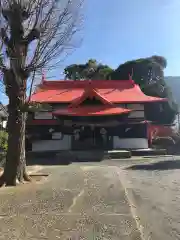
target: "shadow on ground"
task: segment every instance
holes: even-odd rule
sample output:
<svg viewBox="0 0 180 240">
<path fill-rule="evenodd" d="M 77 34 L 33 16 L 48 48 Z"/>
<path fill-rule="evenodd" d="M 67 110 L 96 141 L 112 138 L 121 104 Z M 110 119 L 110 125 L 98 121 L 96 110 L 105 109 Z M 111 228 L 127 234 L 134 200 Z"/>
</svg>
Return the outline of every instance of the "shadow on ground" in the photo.
<svg viewBox="0 0 180 240">
<path fill-rule="evenodd" d="M 59 160 L 51 158 L 42 158 L 38 157 L 40 158 L 26 158 L 26 162 L 27 166 L 40 165 L 68 165 L 72 163 L 71 161 L 67 159 L 59 161 Z"/>
<path fill-rule="evenodd" d="M 104 158 L 104 151 L 59 151 L 61 152 L 53 151 L 47 151 L 49 152 L 43 151 L 45 152 L 27 152 L 26 155 L 26 159 L 27 165 L 68 165 L 74 162 L 99 162 L 103 160 Z"/>
<path fill-rule="evenodd" d="M 180 169 L 180 160 L 168 160 L 166 161 L 161 161 L 149 164 L 143 164 L 133 165 L 124 169 L 128 170 L 148 170 L 146 171 L 161 170 L 159 171 L 167 170 Z"/>
<path fill-rule="evenodd" d="M 90 160 L 88 159 L 72 159 L 74 160 L 66 159 L 62 159 L 58 160 L 60 159 L 48 158 L 26 158 L 26 162 L 27 166 L 40 165 L 69 165 L 73 163 L 74 162 L 90 162 Z M 104 159 L 93 159 L 93 162 L 100 162 Z"/>
</svg>

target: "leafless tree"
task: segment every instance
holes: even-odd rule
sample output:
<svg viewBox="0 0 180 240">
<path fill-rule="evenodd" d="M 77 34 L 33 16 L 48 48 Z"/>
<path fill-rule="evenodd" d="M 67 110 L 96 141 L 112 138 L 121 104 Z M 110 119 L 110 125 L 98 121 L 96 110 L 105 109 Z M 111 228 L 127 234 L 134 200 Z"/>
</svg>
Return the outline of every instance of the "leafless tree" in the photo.
<svg viewBox="0 0 180 240">
<path fill-rule="evenodd" d="M 58 66 L 58 62 L 71 50 L 75 48 L 76 44 L 74 36 L 80 28 L 81 20 L 81 9 L 83 0 L 0 0 L 0 47 L 1 51 L 0 56 L 0 70 L 2 74 L 7 96 L 9 99 L 8 111 L 9 115 L 8 122 L 8 148 L 4 172 L 0 179 L 0 183 L 8 186 L 18 184 L 16 182 L 31 181 L 26 171 L 25 150 L 25 127 L 27 107 L 26 95 L 27 83 L 28 80 L 34 81 L 34 75 L 40 72 L 45 68 L 50 69 L 54 66 Z M 32 86 L 33 82 L 30 85 Z"/>
</svg>

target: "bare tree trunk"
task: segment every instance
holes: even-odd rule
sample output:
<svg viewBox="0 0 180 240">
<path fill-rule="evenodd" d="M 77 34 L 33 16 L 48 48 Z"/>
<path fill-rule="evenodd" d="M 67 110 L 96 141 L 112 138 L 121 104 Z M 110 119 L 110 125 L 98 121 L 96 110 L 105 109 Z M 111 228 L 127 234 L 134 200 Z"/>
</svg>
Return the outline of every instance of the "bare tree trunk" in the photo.
<svg viewBox="0 0 180 240">
<path fill-rule="evenodd" d="M 8 147 L 4 172 L 0 179 L 0 185 L 13 186 L 17 185 L 17 183 L 22 182 L 25 180 L 30 182 L 30 179 L 26 171 L 25 147 L 25 131 L 26 117 L 26 113 L 21 111 L 20 107 L 24 104 L 25 98 L 25 94 L 21 94 L 21 91 L 19 87 L 18 87 L 15 92 L 13 91 L 9 91 L 9 97 L 8 114 L 9 112 L 8 121 Z"/>
<path fill-rule="evenodd" d="M 8 148 L 4 173 L 0 178 L 0 185 L 5 183 L 7 185 L 16 185 L 17 181 L 30 180 L 26 172 L 25 149 L 25 115 L 23 108 L 29 104 L 24 105 L 27 87 L 26 84 L 28 79 L 33 72 L 37 72 L 47 66 L 54 69 L 54 63 L 53 59 L 57 59 L 56 66 L 59 62 L 59 56 L 63 53 L 67 53 L 74 45 L 72 41 L 74 34 L 78 31 L 77 24 L 80 20 L 79 15 L 83 0 L 75 1 L 66 0 L 65 4 L 61 4 L 61 1 L 54 0 L 50 1 L 38 0 L 39 1 L 2 0 L 0 6 L 0 46 L 1 52 L 6 54 L 0 54 L 0 70 L 3 75 L 6 92 L 9 99 L 8 114 L 9 112 L 8 123 Z M 31 44 L 36 41 L 31 52 Z"/>
<path fill-rule="evenodd" d="M 22 114 L 22 123 L 21 140 L 21 147 L 20 158 L 20 162 L 18 174 L 18 179 L 20 182 L 27 181 L 31 181 L 31 179 L 28 175 L 27 171 L 26 170 L 26 155 L 25 148 L 26 150 L 25 145 L 25 137 L 26 123 L 26 119 L 27 113 L 24 112 L 20 113 Z"/>
</svg>

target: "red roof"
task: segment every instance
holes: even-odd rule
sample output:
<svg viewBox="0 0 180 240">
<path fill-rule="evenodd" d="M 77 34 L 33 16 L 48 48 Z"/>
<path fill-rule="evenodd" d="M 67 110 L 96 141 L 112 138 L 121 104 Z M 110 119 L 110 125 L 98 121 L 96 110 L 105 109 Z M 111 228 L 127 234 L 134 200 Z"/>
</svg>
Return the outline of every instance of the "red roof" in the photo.
<svg viewBox="0 0 180 240">
<path fill-rule="evenodd" d="M 68 116 L 104 116 L 113 115 L 126 114 L 132 111 L 133 110 L 123 108 L 115 107 L 109 107 L 105 106 L 101 105 L 103 106 L 88 106 L 73 108 L 60 109 L 53 112 L 53 115 L 58 116 L 58 115 L 63 116 L 61 115 Z"/>
<path fill-rule="evenodd" d="M 99 80 L 87 81 L 88 80 L 82 81 L 77 81 L 67 80 L 65 81 L 44 81 L 39 87 L 36 91 L 31 97 L 31 101 L 37 102 L 56 103 L 72 103 L 75 99 L 75 103 L 79 98 L 83 98 L 88 88 L 93 89 L 97 96 L 104 100 L 108 102 L 115 103 L 127 103 L 152 102 L 167 101 L 167 99 L 158 98 L 156 97 L 146 96 L 141 90 L 139 86 L 135 84 L 132 80 L 119 80 L 114 81 L 110 80 L 103 81 Z M 87 98 L 87 93 L 86 96 Z"/>
<path fill-rule="evenodd" d="M 99 100 L 102 104 L 107 105 L 112 105 L 112 103 L 108 101 L 105 97 L 100 94 L 96 89 L 92 88 L 88 87 L 90 88 L 87 88 L 85 89 L 83 94 L 79 97 L 72 101 L 70 107 L 76 107 L 78 106 L 84 101 L 88 98 L 92 98 L 90 99 L 95 98 L 97 100 Z"/>
</svg>

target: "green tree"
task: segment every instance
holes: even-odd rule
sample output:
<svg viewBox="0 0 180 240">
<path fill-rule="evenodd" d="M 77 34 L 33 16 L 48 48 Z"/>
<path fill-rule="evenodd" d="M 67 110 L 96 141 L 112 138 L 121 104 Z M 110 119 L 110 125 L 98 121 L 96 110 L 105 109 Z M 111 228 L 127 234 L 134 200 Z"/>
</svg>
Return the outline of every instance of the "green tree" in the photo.
<svg viewBox="0 0 180 240">
<path fill-rule="evenodd" d="M 168 104 L 166 104 L 164 114 L 160 113 L 159 118 L 162 118 L 162 122 L 163 124 L 163 119 L 167 119 L 167 123 L 172 122 L 178 110 L 178 107 L 173 98 L 170 88 L 166 84 L 164 80 L 164 69 L 167 65 L 167 61 L 164 57 L 155 55 L 147 58 L 143 58 L 129 61 L 122 64 L 116 69 L 114 70 L 107 65 L 103 65 L 99 63 L 94 59 L 90 59 L 87 63 L 83 64 L 75 64 L 68 66 L 64 69 L 65 79 L 80 80 L 86 80 L 90 79 L 95 80 L 128 80 L 130 75 L 132 75 L 133 80 L 139 85 L 141 89 L 146 95 L 165 98 L 168 98 Z M 157 108 L 156 111 L 159 112 L 159 107 L 156 105 L 154 105 L 153 109 Z M 154 110 L 151 109 L 152 115 Z"/>
<path fill-rule="evenodd" d="M 146 89 L 146 87 L 148 92 L 150 86 L 156 86 L 153 91 L 157 90 L 157 84 L 160 88 L 158 92 L 158 95 L 162 95 L 162 90 L 161 86 L 165 86 L 164 77 L 164 68 L 166 67 L 167 63 L 165 58 L 160 56 L 153 56 L 151 57 L 138 59 L 129 61 L 122 64 L 115 70 L 111 73 L 109 77 L 113 80 L 124 80 L 129 79 L 129 75 L 133 75 L 133 79 L 142 89 Z"/>
<path fill-rule="evenodd" d="M 59 63 L 61 54 L 66 52 L 74 46 L 72 42 L 74 34 L 77 32 L 79 24 L 79 16 L 82 0 L 76 1 L 67 0 L 63 1 L 57 0 L 0 0 L 1 7 L 0 10 L 0 47 L 1 51 L 0 58 L 0 70 L 3 75 L 3 81 L 6 89 L 6 93 L 9 99 L 8 110 L 8 122 L 7 126 L 8 132 L 8 145 L 6 161 L 4 172 L 0 179 L 1 184 L 10 185 L 16 185 L 17 182 L 21 182 L 25 180 L 30 181 L 26 171 L 25 148 L 25 133 L 26 111 L 28 111 L 26 99 L 27 81 L 31 78 L 31 87 L 33 84 L 34 76 L 44 68 L 50 69 Z"/>
<path fill-rule="evenodd" d="M 168 98 L 168 106 L 166 106 L 167 115 L 170 122 L 171 121 L 173 120 L 178 110 L 178 107 L 174 100 L 172 95 L 171 90 L 167 85 L 164 80 L 164 69 L 167 65 L 167 62 L 165 58 L 160 56 L 153 56 L 151 57 L 138 59 L 126 62 L 122 64 L 107 77 L 113 80 L 124 80 L 129 79 L 129 75 L 132 75 L 132 77 L 136 84 L 138 84 L 143 92 L 147 95 L 152 96 L 166 98 Z"/>
<path fill-rule="evenodd" d="M 0 165 L 1 167 L 4 166 L 6 156 L 8 147 L 8 135 L 6 131 L 4 130 L 0 130 Z"/>
<path fill-rule="evenodd" d="M 78 80 L 86 80 L 90 79 L 95 80 L 106 80 L 107 78 L 113 70 L 109 67 L 109 66 L 98 63 L 95 59 L 90 59 L 87 63 L 83 64 L 73 64 L 69 66 L 68 66 L 64 69 L 65 79 Z"/>
<path fill-rule="evenodd" d="M 7 142 L 8 140 L 8 135 L 6 131 L 4 130 L 0 130 L 0 147 L 1 151 L 6 152 L 7 152 L 8 146 Z"/>
</svg>

